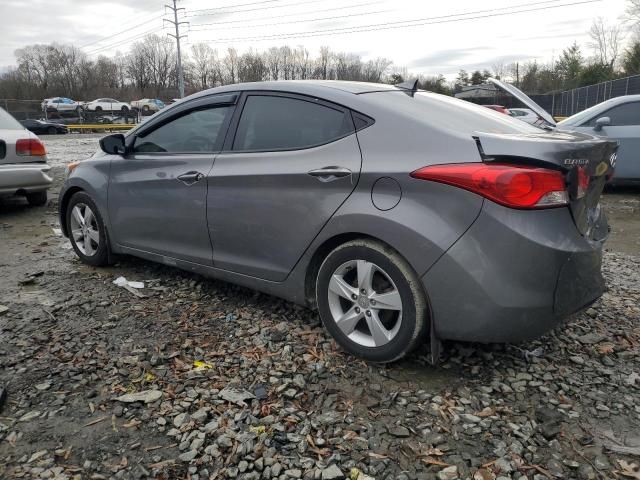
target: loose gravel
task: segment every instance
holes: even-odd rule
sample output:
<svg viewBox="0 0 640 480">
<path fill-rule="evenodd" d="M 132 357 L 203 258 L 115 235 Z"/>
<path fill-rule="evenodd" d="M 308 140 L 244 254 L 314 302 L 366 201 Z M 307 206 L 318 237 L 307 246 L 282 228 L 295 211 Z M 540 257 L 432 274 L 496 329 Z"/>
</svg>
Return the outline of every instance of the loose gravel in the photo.
<svg viewBox="0 0 640 480">
<path fill-rule="evenodd" d="M 117 478 L 286 480 L 449 479 L 589 479 L 640 478 L 640 252 L 621 253 L 638 239 L 620 240 L 626 247 L 607 252 L 603 262 L 608 291 L 596 304 L 537 341 L 516 345 L 445 344 L 440 365 L 428 365 L 426 346 L 403 362 L 384 367 L 368 364 L 342 353 L 320 326 L 316 313 L 263 294 L 133 258 L 123 258 L 113 267 L 97 269 L 82 265 L 56 231 L 56 195 L 45 208 L 28 208 L 22 200 L 0 203 L 0 383 L 8 392 L 0 418 L 0 478 L 99 479 Z M 80 159 L 95 150 L 96 137 L 45 137 L 59 183 L 68 154 Z M 111 283 L 119 276 L 145 283 L 140 296 Z M 634 219 L 637 193 L 632 193 L 623 205 Z M 615 195 L 606 205 L 616 211 Z M 624 230 L 624 224 L 615 223 L 614 232 Z"/>
</svg>

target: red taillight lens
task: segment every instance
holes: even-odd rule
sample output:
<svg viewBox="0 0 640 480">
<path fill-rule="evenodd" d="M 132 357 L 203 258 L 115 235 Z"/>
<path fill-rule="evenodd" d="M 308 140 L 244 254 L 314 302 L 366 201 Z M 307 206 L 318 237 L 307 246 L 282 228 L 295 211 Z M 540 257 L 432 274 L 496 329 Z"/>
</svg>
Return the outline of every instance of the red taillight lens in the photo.
<svg viewBox="0 0 640 480">
<path fill-rule="evenodd" d="M 577 166 L 578 177 L 578 181 L 577 198 L 581 198 L 584 197 L 588 189 L 590 181 L 590 177 L 588 173 L 587 174 L 587 169 L 583 166 Z"/>
<path fill-rule="evenodd" d="M 410 173 L 413 178 L 438 182 L 462 188 L 483 196 L 495 202 L 509 207 L 526 209 L 539 208 L 546 208 L 566 205 L 568 201 L 565 178 L 561 172 L 542 168 L 501 164 L 469 163 L 465 164 L 455 164 L 435 165 L 422 168 Z"/>
<path fill-rule="evenodd" d="M 40 140 L 36 139 L 21 139 L 16 141 L 16 154 L 23 156 L 42 156 L 46 155 L 46 150 L 44 146 Z"/>
</svg>

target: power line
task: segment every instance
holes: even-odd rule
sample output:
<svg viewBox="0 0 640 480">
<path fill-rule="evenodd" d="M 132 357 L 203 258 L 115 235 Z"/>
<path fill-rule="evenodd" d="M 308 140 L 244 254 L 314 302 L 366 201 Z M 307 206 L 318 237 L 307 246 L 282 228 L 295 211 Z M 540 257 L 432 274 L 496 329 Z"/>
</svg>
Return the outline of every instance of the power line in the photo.
<svg viewBox="0 0 640 480">
<path fill-rule="evenodd" d="M 241 41 L 253 41 L 279 39 L 300 38 L 315 37 L 319 36 L 356 33 L 414 27 L 433 24 L 450 23 L 496 17 L 562 7 L 593 3 L 602 1 L 604 0 L 585 0 L 581 1 L 559 5 L 549 5 L 542 7 L 531 8 L 510 12 L 505 12 L 474 16 L 470 16 L 463 18 L 450 18 L 442 20 L 437 20 L 449 17 L 458 17 L 471 14 L 471 13 L 422 18 L 422 19 L 400 21 L 340 28 L 300 32 L 295 32 L 262 36 L 244 37 L 234 37 L 204 40 L 201 42 L 210 43 L 227 43 Z M 545 4 L 562 0 L 547 0 L 549 1 L 535 3 L 530 5 Z M 513 6 L 502 8 L 519 8 L 519 6 Z M 487 11 L 495 11 L 500 9 L 492 9 Z"/>
<path fill-rule="evenodd" d="M 240 13 L 253 11 L 270 9 L 283 8 L 303 5 L 313 3 L 318 3 L 317 0 L 308 0 L 304 1 L 290 4 L 280 5 L 276 5 L 264 7 L 259 7 L 248 9 L 236 10 L 224 11 L 216 13 L 204 14 L 200 14 L 194 15 L 190 14 L 186 15 L 187 17 L 204 16 L 211 16 L 225 14 L 236 13 Z M 211 9 L 201 10 L 199 11 L 210 11 Z M 196 10 L 192 12 L 197 12 Z"/>
<path fill-rule="evenodd" d="M 248 6 L 267 3 L 273 3 L 281 1 L 282 0 L 262 0 L 262 1 L 231 5 L 212 8 L 206 9 L 191 10 L 191 13 L 198 12 L 218 10 L 221 10 L 229 8 L 235 8 L 241 6 Z M 225 13 L 227 12 L 223 12 L 221 13 Z"/>
<path fill-rule="evenodd" d="M 193 26 L 211 26 L 251 22 L 264 20 L 284 18 L 287 17 L 307 15 L 318 13 L 324 13 L 332 11 L 349 9 L 383 3 L 383 0 L 376 0 L 347 6 L 343 6 L 317 10 L 311 10 L 311 11 L 277 15 L 262 17 L 255 19 L 247 19 L 231 20 L 218 22 L 193 24 Z"/>
<path fill-rule="evenodd" d="M 119 40 L 113 43 L 106 45 L 98 47 L 87 52 L 86 51 L 87 55 L 94 55 L 100 52 L 106 51 L 119 46 L 133 41 L 143 37 L 147 35 L 158 31 L 163 28 L 155 27 L 153 28 L 137 34 L 134 36 Z"/>
<path fill-rule="evenodd" d="M 335 16 L 307 19 L 294 20 L 290 21 L 266 24 L 253 24 L 246 26 L 230 26 L 218 28 L 222 30 L 231 29 L 236 29 L 260 27 L 265 27 L 301 23 L 307 23 L 328 20 L 358 16 L 365 16 L 389 12 L 393 10 L 388 9 L 386 10 L 382 10 L 362 13 L 346 14 Z M 190 31 L 205 31 L 209 29 L 190 29 Z"/>
<path fill-rule="evenodd" d="M 134 26 L 129 27 L 126 29 L 103 38 L 86 44 L 79 47 L 81 49 L 104 41 L 124 33 L 130 32 L 130 30 L 137 28 L 146 24 L 149 22 L 164 16 L 164 14 L 160 14 L 148 19 L 141 23 Z"/>
</svg>

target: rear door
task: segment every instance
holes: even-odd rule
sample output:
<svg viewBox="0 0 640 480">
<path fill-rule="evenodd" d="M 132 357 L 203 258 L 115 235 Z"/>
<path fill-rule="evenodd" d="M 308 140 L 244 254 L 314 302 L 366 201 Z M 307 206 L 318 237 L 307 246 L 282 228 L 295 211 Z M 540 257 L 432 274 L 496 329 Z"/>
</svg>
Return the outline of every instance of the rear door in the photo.
<svg viewBox="0 0 640 480">
<path fill-rule="evenodd" d="M 237 95 L 220 95 L 190 102 L 145 126 L 128 139 L 128 147 L 132 152 L 125 157 L 114 157 L 111 168 L 108 203 L 110 221 L 114 239 L 118 244 L 131 248 L 204 265 L 212 265 L 211 244 L 206 222 L 207 177 L 212 167 L 215 155 L 221 149 Z"/>
<path fill-rule="evenodd" d="M 208 182 L 207 215 L 213 246 L 214 267 L 274 281 L 283 281 L 323 226 L 356 187 L 361 167 L 361 156 L 350 111 L 344 108 L 316 98 L 278 93 L 249 93 L 244 95 L 234 120 L 235 136 L 229 139 L 224 152 L 217 156 Z"/>
</svg>

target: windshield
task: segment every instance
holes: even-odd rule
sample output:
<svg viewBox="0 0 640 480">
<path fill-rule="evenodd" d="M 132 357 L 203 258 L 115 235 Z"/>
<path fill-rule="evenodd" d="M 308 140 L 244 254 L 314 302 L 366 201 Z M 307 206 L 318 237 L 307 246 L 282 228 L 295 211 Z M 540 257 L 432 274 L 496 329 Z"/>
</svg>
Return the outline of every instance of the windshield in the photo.
<svg viewBox="0 0 640 480">
<path fill-rule="evenodd" d="M 24 128 L 16 119 L 4 110 L 5 109 L 0 108 L 0 129 L 13 130 L 23 130 Z"/>
</svg>

